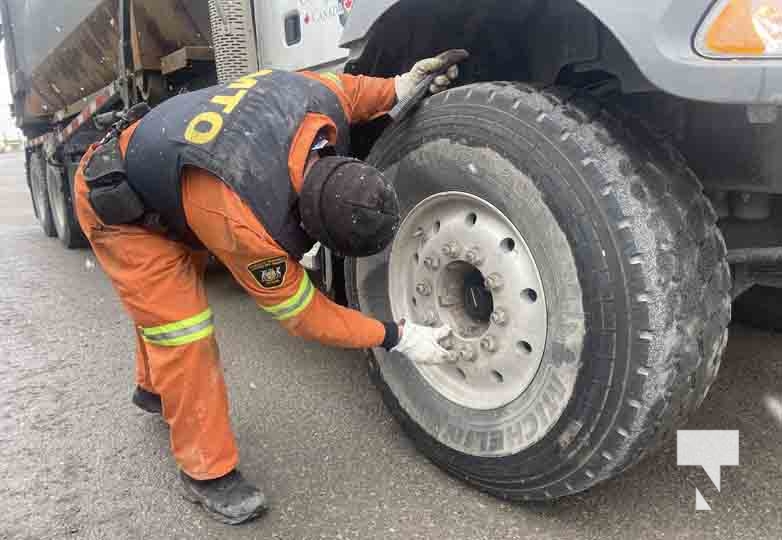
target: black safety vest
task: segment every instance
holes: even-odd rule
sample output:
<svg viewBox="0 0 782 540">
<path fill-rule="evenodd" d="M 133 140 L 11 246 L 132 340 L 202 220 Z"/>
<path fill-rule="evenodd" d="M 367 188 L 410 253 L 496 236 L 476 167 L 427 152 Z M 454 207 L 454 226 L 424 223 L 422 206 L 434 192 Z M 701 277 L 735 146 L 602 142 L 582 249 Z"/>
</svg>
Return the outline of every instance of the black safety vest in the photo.
<svg viewBox="0 0 782 540">
<path fill-rule="evenodd" d="M 332 119 L 338 130 L 337 153 L 347 154 L 349 130 L 347 118 L 336 94 L 324 84 L 299 74 L 266 70 L 243 78 L 233 83 L 217 86 L 171 98 L 148 113 L 140 122 L 128 146 L 126 160 L 128 181 L 150 210 L 160 215 L 164 224 L 180 238 L 193 237 L 187 225 L 181 194 L 181 175 L 183 166 L 192 166 L 207 170 L 219 178 L 249 206 L 270 235 L 293 257 L 300 258 L 314 243 L 301 228 L 298 210 L 298 196 L 291 182 L 288 164 L 293 139 L 308 112 L 321 113 Z"/>
</svg>

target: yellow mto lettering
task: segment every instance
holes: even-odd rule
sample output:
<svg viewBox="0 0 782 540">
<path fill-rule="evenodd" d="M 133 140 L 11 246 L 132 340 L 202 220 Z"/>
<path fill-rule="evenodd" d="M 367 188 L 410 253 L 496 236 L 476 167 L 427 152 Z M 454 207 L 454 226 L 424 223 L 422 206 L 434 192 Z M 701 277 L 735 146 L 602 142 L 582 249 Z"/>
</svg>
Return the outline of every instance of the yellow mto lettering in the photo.
<svg viewBox="0 0 782 540">
<path fill-rule="evenodd" d="M 245 90 L 253 88 L 257 83 L 257 78 L 271 74 L 274 70 L 270 70 L 262 70 L 255 73 L 244 76 L 229 85 L 229 88 L 234 89 L 245 89 Z"/>
<path fill-rule="evenodd" d="M 185 135 L 185 139 L 191 143 L 201 145 L 206 144 L 214 140 L 221 130 L 223 125 L 223 119 L 219 113 L 213 112 L 204 112 L 192 119 L 187 128 Z M 209 128 L 207 131 L 203 131 L 198 128 L 202 124 L 208 124 Z"/>
<path fill-rule="evenodd" d="M 248 90 L 239 90 L 235 95 L 231 96 L 227 96 L 219 95 L 212 98 L 211 102 L 220 105 L 224 105 L 223 113 L 227 115 L 231 113 L 239 103 L 247 94 Z"/>
<path fill-rule="evenodd" d="M 255 79 L 242 78 L 230 84 L 228 88 L 235 89 L 245 89 L 245 90 L 253 88 L 257 82 Z"/>
<path fill-rule="evenodd" d="M 217 112 L 203 112 L 191 120 L 185 132 L 185 138 L 189 143 L 200 145 L 207 144 L 214 140 L 222 130 L 224 122 L 223 116 Z M 238 90 L 233 96 L 215 95 L 210 101 L 214 104 L 223 106 L 223 115 L 230 115 L 247 94 L 249 89 L 253 88 L 257 83 L 257 78 L 268 75 L 274 71 L 266 69 L 245 76 L 230 84 L 229 88 Z M 207 130 L 202 129 L 204 125 L 208 126 Z"/>
</svg>

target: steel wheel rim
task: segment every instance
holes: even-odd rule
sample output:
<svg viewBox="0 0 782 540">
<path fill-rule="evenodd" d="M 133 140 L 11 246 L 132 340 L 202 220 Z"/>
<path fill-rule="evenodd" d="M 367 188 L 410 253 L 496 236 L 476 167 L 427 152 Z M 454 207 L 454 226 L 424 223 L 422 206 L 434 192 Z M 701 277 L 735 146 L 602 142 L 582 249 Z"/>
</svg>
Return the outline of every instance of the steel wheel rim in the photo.
<svg viewBox="0 0 782 540">
<path fill-rule="evenodd" d="M 477 410 L 491 410 L 507 405 L 522 395 L 532 382 L 540 366 L 546 342 L 547 318 L 545 295 L 537 265 L 521 233 L 501 211 L 481 198 L 464 192 L 444 192 L 432 196 L 419 203 L 403 221 L 392 246 L 389 263 L 389 295 L 393 317 L 433 326 L 448 324 L 454 329 L 453 349 L 456 353 L 453 363 L 440 366 L 414 365 L 436 392 L 458 405 Z"/>
</svg>

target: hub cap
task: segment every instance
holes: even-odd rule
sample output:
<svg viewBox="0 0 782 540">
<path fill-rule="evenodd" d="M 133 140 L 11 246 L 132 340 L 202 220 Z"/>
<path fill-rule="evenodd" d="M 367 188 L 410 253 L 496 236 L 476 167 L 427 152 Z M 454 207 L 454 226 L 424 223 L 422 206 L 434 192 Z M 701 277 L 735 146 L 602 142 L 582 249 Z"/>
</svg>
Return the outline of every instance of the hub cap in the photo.
<svg viewBox="0 0 782 540">
<path fill-rule="evenodd" d="M 453 402 L 472 409 L 487 410 L 499 408 L 518 398 L 532 382 L 540 365 L 546 339 L 547 319 L 545 296 L 537 266 L 520 232 L 496 207 L 476 196 L 459 192 L 445 192 L 428 197 L 413 209 L 401 225 L 392 247 L 389 265 L 389 289 L 392 311 L 396 320 L 405 319 L 431 326 L 450 325 L 455 336 L 448 345 L 455 353 L 453 363 L 433 366 L 416 364 L 416 368 L 434 389 Z"/>
</svg>

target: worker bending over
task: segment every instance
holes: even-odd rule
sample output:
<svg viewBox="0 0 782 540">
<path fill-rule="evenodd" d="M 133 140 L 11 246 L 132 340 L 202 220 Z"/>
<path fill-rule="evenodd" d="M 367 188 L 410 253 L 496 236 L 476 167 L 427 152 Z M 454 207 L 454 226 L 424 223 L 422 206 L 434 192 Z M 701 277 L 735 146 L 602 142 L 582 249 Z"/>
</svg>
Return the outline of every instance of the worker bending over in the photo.
<svg viewBox="0 0 782 540">
<path fill-rule="evenodd" d="M 349 126 L 376 118 L 413 91 L 416 85 L 445 66 L 440 58 L 421 60 L 410 72 L 393 79 L 264 70 L 233 82 L 174 97 L 134 122 L 120 126 L 84 155 L 75 179 L 76 208 L 80 224 L 137 328 L 136 388 L 132 401 L 146 411 L 161 413 L 170 427 L 171 450 L 180 469 L 186 497 L 224 523 L 239 524 L 260 515 L 266 508 L 264 495 L 237 471 L 239 456 L 229 417 L 228 399 L 203 278 L 207 252 L 214 253 L 266 313 L 279 321 L 291 334 L 334 346 L 355 349 L 378 347 L 397 350 L 415 362 L 438 363 L 448 354 L 438 343 L 446 331 L 406 323 L 381 322 L 335 304 L 317 290 L 298 261 L 318 241 L 343 256 L 358 257 L 373 255 L 388 247 L 399 223 L 398 200 L 394 189 L 373 166 L 347 157 Z M 455 66 L 435 79 L 431 92 L 443 91 L 457 75 Z"/>
</svg>

